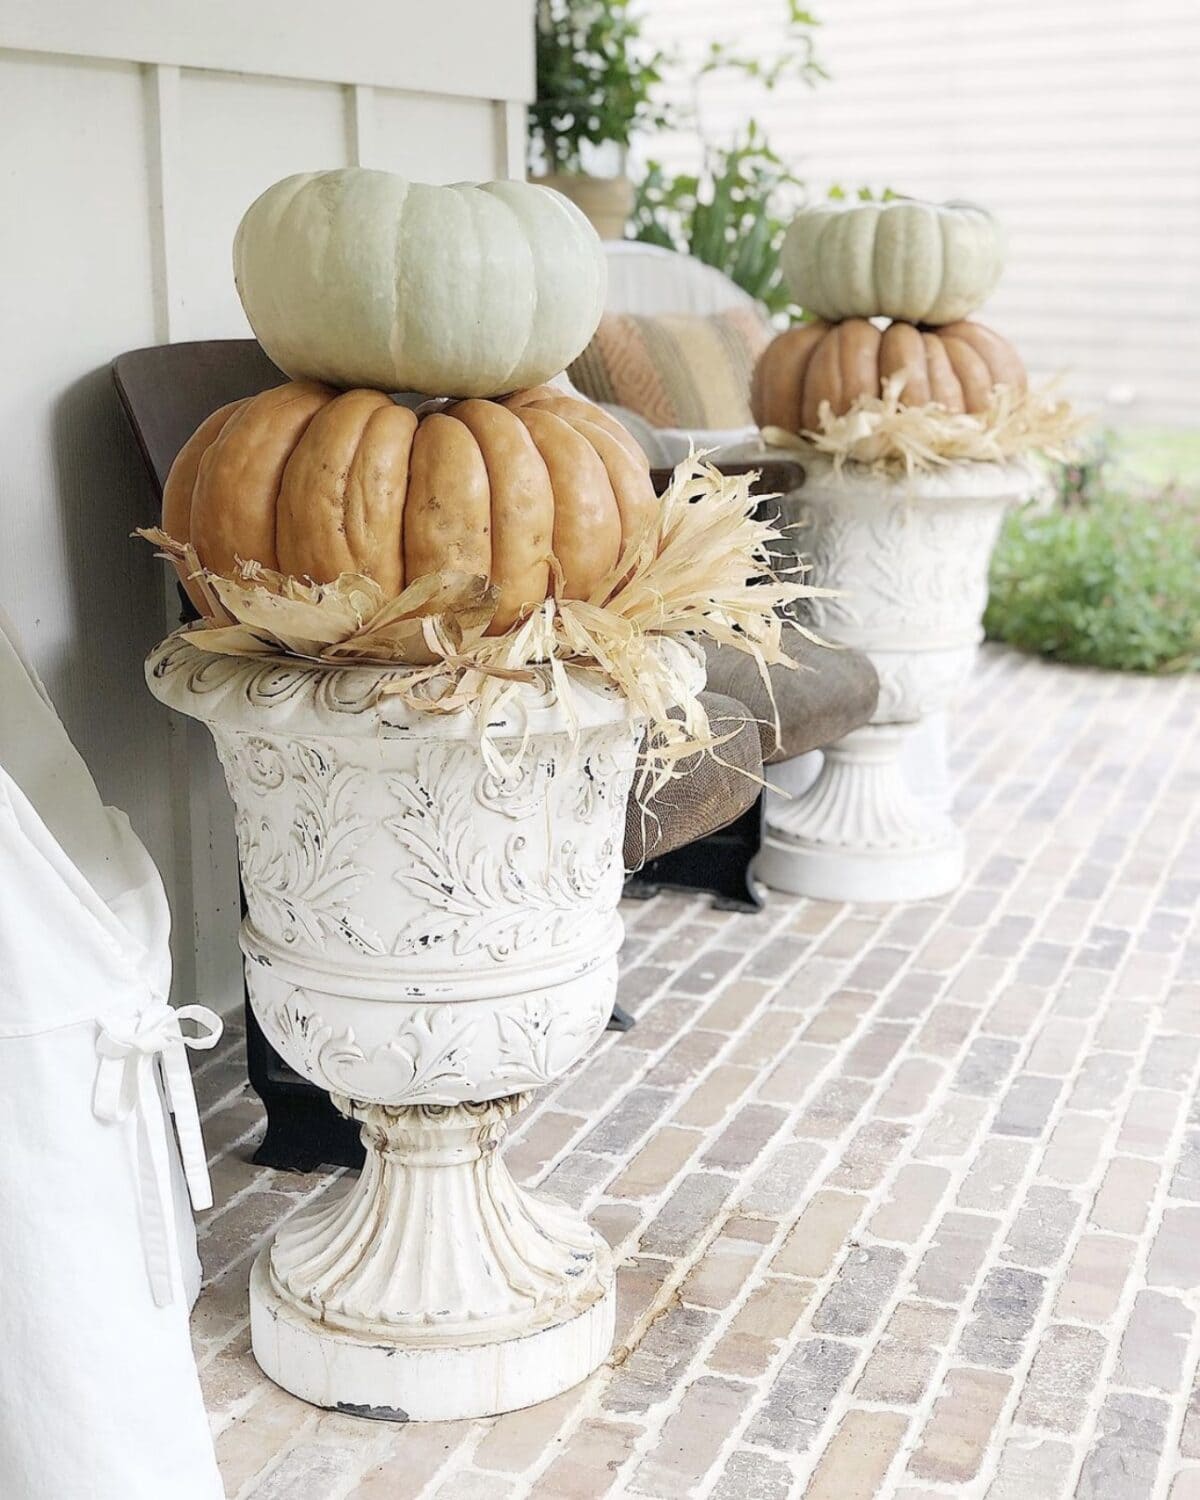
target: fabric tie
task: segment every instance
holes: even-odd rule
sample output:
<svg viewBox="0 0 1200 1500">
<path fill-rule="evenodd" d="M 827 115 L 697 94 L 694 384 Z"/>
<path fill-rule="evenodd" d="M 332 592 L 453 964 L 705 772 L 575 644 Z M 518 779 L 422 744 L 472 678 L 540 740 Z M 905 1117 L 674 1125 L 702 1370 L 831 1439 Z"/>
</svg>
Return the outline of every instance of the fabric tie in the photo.
<svg viewBox="0 0 1200 1500">
<path fill-rule="evenodd" d="M 172 1274 L 174 1227 L 169 1150 L 157 1079 L 161 1075 L 169 1107 L 174 1116 L 182 1165 L 194 1210 L 211 1208 L 212 1192 L 186 1049 L 207 1050 L 215 1046 L 223 1030 L 220 1017 L 209 1008 L 193 1004 L 176 1009 L 158 1000 L 135 1016 L 101 1023 L 96 1045 L 100 1060 L 94 1093 L 94 1113 L 105 1122 L 120 1122 L 136 1114 L 139 1191 L 146 1262 L 156 1305 L 167 1306 L 174 1298 L 175 1280 Z M 182 1020 L 192 1020 L 200 1030 L 196 1036 L 184 1035 Z"/>
</svg>

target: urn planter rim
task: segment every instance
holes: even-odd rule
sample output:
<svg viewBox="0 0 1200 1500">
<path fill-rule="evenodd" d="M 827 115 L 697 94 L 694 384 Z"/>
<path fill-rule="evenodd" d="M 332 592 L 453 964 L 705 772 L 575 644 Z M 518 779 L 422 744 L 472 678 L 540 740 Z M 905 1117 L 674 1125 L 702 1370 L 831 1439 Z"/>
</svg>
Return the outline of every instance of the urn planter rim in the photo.
<svg viewBox="0 0 1200 1500">
<path fill-rule="evenodd" d="M 818 454 L 806 460 L 806 484 L 784 497 L 798 507 L 809 501 L 835 505 L 839 499 L 866 500 L 876 499 L 889 503 L 906 500 L 916 505 L 969 505 L 1021 500 L 1032 494 L 1038 483 L 1038 471 L 1027 458 L 1001 462 L 959 461 L 909 475 L 884 473 L 865 465 L 849 463 L 837 471 L 832 461 Z"/>
<path fill-rule="evenodd" d="M 533 666 L 538 682 L 519 686 L 500 713 L 493 713 L 485 724 L 468 708 L 449 713 L 411 708 L 396 696 L 378 698 L 378 686 L 405 671 L 374 666 L 324 666 L 286 657 L 252 658 L 204 652 L 175 632 L 154 648 L 146 658 L 145 673 L 150 692 L 170 707 L 202 722 L 235 732 L 400 740 L 477 740 L 482 729 L 493 738 L 567 734 L 622 722 L 632 717 L 628 700 L 594 671 L 565 666 L 573 690 L 569 709 L 558 699 L 548 666 Z M 688 645 L 664 637 L 661 643 L 698 687 L 705 671 Z"/>
</svg>

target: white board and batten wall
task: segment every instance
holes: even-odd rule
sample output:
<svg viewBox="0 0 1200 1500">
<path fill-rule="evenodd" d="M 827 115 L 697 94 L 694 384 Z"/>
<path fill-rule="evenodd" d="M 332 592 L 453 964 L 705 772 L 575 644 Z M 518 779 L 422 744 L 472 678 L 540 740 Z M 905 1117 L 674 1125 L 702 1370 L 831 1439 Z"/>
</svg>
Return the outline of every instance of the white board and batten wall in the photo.
<svg viewBox="0 0 1200 1500">
<path fill-rule="evenodd" d="M 431 182 L 523 175 L 525 102 L 533 95 L 531 0 L 341 0 L 332 8 L 313 0 L 103 0 L 0 0 L 0 344 L 0 597 L 108 802 L 126 809 L 164 872 L 175 917 L 176 997 L 229 1009 L 241 999 L 236 868 L 231 809 L 205 732 L 171 719 L 144 688 L 141 663 L 168 618 L 162 566 L 129 531 L 153 518 L 152 496 L 111 385 L 108 362 L 125 350 L 164 342 L 249 335 L 232 282 L 230 243 L 241 212 L 270 182 L 296 171 L 362 163 Z"/>
<path fill-rule="evenodd" d="M 725 141 L 752 113 L 766 125 L 774 145 L 820 198 L 831 185 L 885 187 L 917 197 L 974 199 L 995 209 L 1009 233 L 1009 261 L 1004 280 L 981 315 L 1013 340 L 1037 374 L 1064 372 L 1072 395 L 1115 423 L 1195 428 L 1200 418 L 1200 5 L 1192 0 L 1025 0 L 811 0 L 819 20 L 818 53 L 832 77 L 812 90 L 794 83 L 765 98 L 737 78 L 715 77 L 704 84 L 701 98 L 706 132 Z M 675 97 L 689 96 L 687 58 L 698 58 L 714 37 L 734 40 L 741 51 L 766 57 L 779 50 L 785 0 L 741 0 L 733 22 L 727 0 L 643 0 L 652 40 L 681 51 L 685 62 L 675 76 Z M 696 159 L 695 136 L 682 133 L 643 143 L 642 152 L 691 169 Z"/>
</svg>

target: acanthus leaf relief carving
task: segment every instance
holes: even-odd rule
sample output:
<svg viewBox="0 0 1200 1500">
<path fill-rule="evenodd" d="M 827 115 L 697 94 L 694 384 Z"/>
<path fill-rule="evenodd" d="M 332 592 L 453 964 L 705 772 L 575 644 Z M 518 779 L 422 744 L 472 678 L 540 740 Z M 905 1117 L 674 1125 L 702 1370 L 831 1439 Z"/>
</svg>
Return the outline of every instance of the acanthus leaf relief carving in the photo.
<svg viewBox="0 0 1200 1500">
<path fill-rule="evenodd" d="M 234 742 L 217 735 L 218 747 L 237 806 L 236 827 L 244 885 L 251 913 L 260 927 L 280 933 L 285 944 L 301 938 L 314 948 L 333 937 L 360 954 L 380 955 L 386 948 L 378 933 L 353 908 L 352 899 L 369 873 L 354 857 L 370 829 L 352 810 L 365 781 L 365 771 L 350 766 L 337 769 L 316 745 L 299 741 L 276 743 L 256 735 Z M 269 797 L 287 787 L 294 796 L 294 804 L 271 805 Z M 254 794 L 239 796 L 238 780 Z"/>
<path fill-rule="evenodd" d="M 552 755 L 529 763 L 509 786 L 491 772 L 477 773 L 478 757 L 469 746 L 421 748 L 415 775 L 392 774 L 387 781 L 399 811 L 384 823 L 411 859 L 395 876 L 409 890 L 420 891 L 430 911 L 406 923 L 392 952 L 400 955 L 444 944 L 458 957 L 481 951 L 498 961 L 530 946 L 568 947 L 600 912 L 616 906 L 622 872 L 614 828 L 624 809 L 631 773 L 615 758 L 615 746 L 629 743 L 627 732 L 617 732 L 587 750 L 578 780 L 587 790 L 578 792 L 574 818 L 557 820 L 549 803 L 556 775 Z M 472 802 L 500 811 L 519 824 L 498 849 L 473 815 Z M 560 821 L 581 836 L 557 838 L 553 828 Z M 545 847 L 539 858 L 532 855 L 537 846 Z"/>
<path fill-rule="evenodd" d="M 879 698 L 872 722 L 877 724 L 914 722 L 951 704 L 962 684 L 968 678 L 977 648 L 973 647 L 959 649 L 906 654 L 878 652 L 869 653 L 880 680 Z"/>
<path fill-rule="evenodd" d="M 472 1077 L 468 1064 L 479 1023 L 478 1016 L 461 1017 L 455 1005 L 431 1005 L 406 1011 L 394 1037 L 366 1051 L 358 1042 L 352 1027 L 338 1032 L 320 1016 L 303 990 L 295 987 L 277 1004 L 255 1008 L 267 1037 L 300 1072 L 331 1092 L 354 1098 L 405 1103 L 433 1094 L 482 1088 L 484 1080 Z"/>
<path fill-rule="evenodd" d="M 621 809 L 622 829 L 624 810 L 632 779 L 631 773 L 627 766 L 627 755 L 624 760 L 616 752 L 629 746 L 629 738 L 626 731 L 594 737 L 592 747 L 583 762 L 577 780 L 573 810 L 575 817 L 588 824 L 602 815 L 606 802 L 610 809 L 615 805 Z"/>
<path fill-rule="evenodd" d="M 455 1002 L 395 1008 L 394 1034 L 375 1046 L 363 1047 L 351 1026 L 338 1030 L 323 1017 L 312 995 L 295 985 L 276 1001 L 255 1000 L 255 1009 L 269 1042 L 300 1072 L 330 1092 L 359 1100 L 386 1101 L 396 1106 L 522 1091 L 553 1081 L 573 1065 L 604 1026 L 611 1008 L 611 988 L 600 982 L 590 986 L 583 1004 L 547 993 L 487 1007 Z"/>
<path fill-rule="evenodd" d="M 840 507 L 834 497 L 808 505 L 795 545 L 815 562 L 813 577 L 830 582 L 844 592 L 837 598 L 815 597 L 804 602 L 804 613 L 812 626 L 835 633 L 839 624 L 860 631 L 882 631 L 881 645 L 905 631 L 953 631 L 978 618 L 986 601 L 986 564 L 1005 505 L 990 500 L 966 500 L 950 505 L 900 497 L 868 499 L 860 496 Z"/>
<path fill-rule="evenodd" d="M 558 768 L 554 759 L 543 756 L 533 758 L 525 756 L 505 774 L 486 766 L 475 775 L 474 796 L 481 806 L 514 821 L 524 820 L 543 805 L 550 793 Z"/>
<path fill-rule="evenodd" d="M 515 1009 L 498 1009 L 495 1013 L 499 1042 L 499 1065 L 491 1075 L 493 1081 L 517 1089 L 526 1089 L 551 1082 L 562 1075 L 577 1059 L 606 1024 L 611 1008 L 611 1000 L 603 986 L 596 985 L 596 1001 L 582 1013 L 557 1007 L 549 997 L 538 997 Z"/>
</svg>

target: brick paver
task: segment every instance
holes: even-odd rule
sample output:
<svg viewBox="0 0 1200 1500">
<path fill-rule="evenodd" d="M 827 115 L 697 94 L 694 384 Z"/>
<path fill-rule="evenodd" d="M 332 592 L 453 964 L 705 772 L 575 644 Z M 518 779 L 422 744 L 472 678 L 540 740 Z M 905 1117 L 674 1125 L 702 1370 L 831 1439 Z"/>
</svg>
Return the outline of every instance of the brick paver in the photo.
<svg viewBox="0 0 1200 1500">
<path fill-rule="evenodd" d="M 1058 668 L 988 647 L 956 719 L 955 767 L 971 850 L 966 886 L 946 900 L 895 908 L 844 907 L 777 897 L 756 917 L 714 912 L 703 897 L 672 895 L 629 907 L 621 998 L 640 1019 L 629 1036 L 608 1036 L 582 1068 L 543 1095 L 517 1123 L 509 1159 L 525 1178 L 582 1207 L 614 1246 L 621 1269 L 617 1348 L 611 1365 L 554 1404 L 495 1420 L 398 1429 L 312 1410 L 268 1385 L 250 1357 L 244 1295 L 248 1260 L 279 1220 L 327 1187 L 331 1176 L 260 1172 L 248 1166 L 262 1116 L 242 1077 L 236 1020 L 221 1051 L 196 1068 L 220 1204 L 201 1229 L 207 1284 L 193 1323 L 202 1380 L 230 1500 L 404 1500 L 487 1497 L 815 1500 L 1200 1500 L 1200 1108 L 1195 1104 L 1200 1063 L 1200 681 L 1127 678 Z"/>
</svg>

